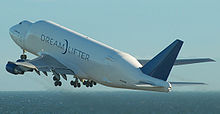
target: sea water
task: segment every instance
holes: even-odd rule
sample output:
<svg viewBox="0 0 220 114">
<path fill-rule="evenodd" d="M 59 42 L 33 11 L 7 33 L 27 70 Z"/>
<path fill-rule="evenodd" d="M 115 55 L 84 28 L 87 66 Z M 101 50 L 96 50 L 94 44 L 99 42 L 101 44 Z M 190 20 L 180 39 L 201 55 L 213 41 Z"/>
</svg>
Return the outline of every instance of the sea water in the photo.
<svg viewBox="0 0 220 114">
<path fill-rule="evenodd" d="M 210 114 L 214 113 L 219 114 L 220 112 L 220 92 L 180 92 L 160 93 L 156 92 L 134 91 L 127 91 L 91 92 L 62 92 L 44 91 L 42 92 L 0 92 L 0 113 L 3 114 L 11 113 L 14 114 L 42 114 L 46 113 L 57 114 L 63 113 L 80 114 L 109 114 L 146 114 L 150 113 L 157 114 L 175 114 L 190 113 L 195 114 L 199 113 Z"/>
</svg>

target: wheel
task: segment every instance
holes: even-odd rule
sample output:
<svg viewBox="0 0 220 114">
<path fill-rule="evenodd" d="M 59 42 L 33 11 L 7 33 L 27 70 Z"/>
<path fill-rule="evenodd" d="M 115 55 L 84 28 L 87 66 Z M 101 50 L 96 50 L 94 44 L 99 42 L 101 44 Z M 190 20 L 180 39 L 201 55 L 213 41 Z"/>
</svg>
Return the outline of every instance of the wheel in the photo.
<svg viewBox="0 0 220 114">
<path fill-rule="evenodd" d="M 86 85 L 87 81 L 85 81 L 84 80 L 83 85 Z"/>
<path fill-rule="evenodd" d="M 93 87 L 93 84 L 91 83 L 88 85 L 91 87 Z"/>
<path fill-rule="evenodd" d="M 93 81 L 91 81 L 91 84 L 96 85 L 97 83 Z"/>
<path fill-rule="evenodd" d="M 58 81 L 55 81 L 54 84 L 56 86 L 58 86 Z"/>
<path fill-rule="evenodd" d="M 55 81 L 59 80 L 54 76 L 53 79 Z"/>
<path fill-rule="evenodd" d="M 62 84 L 62 82 L 60 81 L 58 81 L 58 85 L 61 86 Z"/>
<path fill-rule="evenodd" d="M 82 87 L 81 86 L 81 84 L 79 83 L 77 83 L 78 88 Z"/>
<path fill-rule="evenodd" d="M 72 80 L 70 83 L 70 85 L 74 86 L 72 85 L 74 85 L 74 81 Z"/>
<path fill-rule="evenodd" d="M 27 55 L 22 54 L 20 57 L 22 60 L 26 60 L 27 59 Z"/>
</svg>

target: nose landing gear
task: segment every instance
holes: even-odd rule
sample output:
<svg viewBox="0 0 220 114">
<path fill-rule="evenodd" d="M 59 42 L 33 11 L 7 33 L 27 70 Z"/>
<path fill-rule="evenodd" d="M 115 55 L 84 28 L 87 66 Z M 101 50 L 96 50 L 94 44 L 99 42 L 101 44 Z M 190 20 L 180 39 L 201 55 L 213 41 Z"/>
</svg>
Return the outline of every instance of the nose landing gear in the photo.
<svg viewBox="0 0 220 114">
<path fill-rule="evenodd" d="M 27 60 L 27 54 L 26 56 L 25 51 L 24 49 L 22 55 L 20 55 L 20 59 L 19 59 L 15 62 L 23 62 Z"/>
<path fill-rule="evenodd" d="M 27 59 L 27 55 L 25 55 L 25 52 L 27 51 L 23 50 L 23 53 L 20 57 L 21 60 L 26 60 Z"/>
<path fill-rule="evenodd" d="M 27 55 L 23 54 L 20 56 L 21 61 L 22 60 L 26 60 L 27 59 Z"/>
</svg>

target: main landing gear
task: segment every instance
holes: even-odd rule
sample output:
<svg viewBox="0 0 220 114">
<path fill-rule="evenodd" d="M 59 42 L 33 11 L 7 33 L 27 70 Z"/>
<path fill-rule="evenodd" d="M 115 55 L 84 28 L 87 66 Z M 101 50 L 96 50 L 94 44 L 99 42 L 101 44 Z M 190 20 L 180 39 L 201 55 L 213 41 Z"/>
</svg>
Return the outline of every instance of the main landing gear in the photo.
<svg viewBox="0 0 220 114">
<path fill-rule="evenodd" d="M 93 81 L 87 80 L 88 81 L 83 81 L 83 86 L 84 84 L 87 88 L 90 87 L 94 87 L 92 86 L 97 84 L 97 83 Z"/>
<path fill-rule="evenodd" d="M 54 76 L 53 79 L 55 81 L 54 84 L 56 86 L 61 86 L 62 84 L 62 82 Z"/>
<path fill-rule="evenodd" d="M 97 83 L 93 81 L 89 80 L 80 80 L 83 84 L 84 85 L 88 88 L 89 87 L 93 87 L 93 85 L 97 85 Z M 80 82 L 79 84 L 79 79 L 77 78 L 76 77 L 74 82 L 73 79 L 70 83 L 70 85 L 74 86 L 74 88 L 78 88 L 76 87 L 80 88 L 81 86 Z"/>
<path fill-rule="evenodd" d="M 81 86 L 81 85 L 78 80 L 80 79 L 76 78 L 75 77 L 75 81 L 72 80 L 70 83 L 70 85 L 74 86 L 74 88 L 78 87 L 79 89 Z"/>
</svg>

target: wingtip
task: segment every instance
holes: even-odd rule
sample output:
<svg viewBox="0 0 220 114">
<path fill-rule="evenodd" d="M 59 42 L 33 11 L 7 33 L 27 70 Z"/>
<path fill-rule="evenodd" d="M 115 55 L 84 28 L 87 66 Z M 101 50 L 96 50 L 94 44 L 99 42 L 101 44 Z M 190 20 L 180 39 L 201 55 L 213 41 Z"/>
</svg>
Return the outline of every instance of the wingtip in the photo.
<svg viewBox="0 0 220 114">
<path fill-rule="evenodd" d="M 212 59 L 212 62 L 218 62 L 216 60 Z"/>
<path fill-rule="evenodd" d="M 179 39 L 174 40 L 177 42 L 183 43 L 185 42 Z"/>
<path fill-rule="evenodd" d="M 207 83 L 201 82 L 197 84 L 204 85 L 209 85 Z"/>
<path fill-rule="evenodd" d="M 216 62 L 216 60 L 209 58 L 208 58 L 210 62 Z"/>
<path fill-rule="evenodd" d="M 199 82 L 168 82 L 172 85 L 209 85 L 207 83 Z"/>
</svg>

